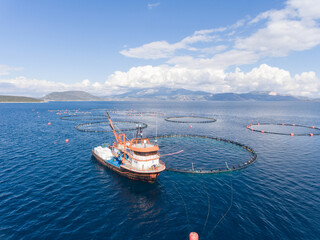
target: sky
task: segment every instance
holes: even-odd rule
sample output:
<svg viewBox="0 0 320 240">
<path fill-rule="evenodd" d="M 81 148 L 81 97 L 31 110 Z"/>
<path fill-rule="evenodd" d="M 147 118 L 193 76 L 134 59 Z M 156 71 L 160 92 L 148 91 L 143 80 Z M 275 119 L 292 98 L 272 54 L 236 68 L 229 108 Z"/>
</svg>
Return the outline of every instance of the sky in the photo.
<svg viewBox="0 0 320 240">
<path fill-rule="evenodd" d="M 271 0 L 267 1 L 247 0 L 238 1 L 234 0 L 161 0 L 157 1 L 145 0 L 110 0 L 106 1 L 90 0 L 0 0 L 0 95 L 19 95 L 39 97 L 54 91 L 83 90 L 98 96 L 105 96 L 123 93 L 132 89 L 164 87 L 206 91 L 212 93 L 264 91 L 276 94 L 302 96 L 314 98 L 320 98 L 320 0 Z"/>
</svg>

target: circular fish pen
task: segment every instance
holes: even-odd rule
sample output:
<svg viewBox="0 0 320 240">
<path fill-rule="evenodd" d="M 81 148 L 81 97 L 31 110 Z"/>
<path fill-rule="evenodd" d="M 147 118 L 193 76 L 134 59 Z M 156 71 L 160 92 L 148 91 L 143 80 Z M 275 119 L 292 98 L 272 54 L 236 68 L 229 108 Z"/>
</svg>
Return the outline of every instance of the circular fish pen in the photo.
<svg viewBox="0 0 320 240">
<path fill-rule="evenodd" d="M 74 121 L 90 121 L 97 120 L 106 121 L 107 119 L 106 115 L 93 115 L 91 114 L 87 115 L 83 114 L 81 115 L 68 115 L 60 117 L 61 120 Z"/>
<path fill-rule="evenodd" d="M 280 123 L 258 123 L 254 124 L 251 124 L 247 125 L 247 129 L 251 130 L 251 131 L 269 134 L 281 135 L 298 136 L 313 136 L 320 135 L 320 128 L 313 126 L 308 126 L 296 124 Z"/>
<path fill-rule="evenodd" d="M 142 112 L 128 111 L 127 115 L 133 117 L 160 117 L 165 116 L 165 114 L 160 112 Z"/>
<path fill-rule="evenodd" d="M 254 163 L 257 158 L 256 152 L 251 148 L 243 144 L 233 141 L 221 138 L 201 135 L 164 135 L 150 138 L 156 140 L 161 151 L 173 152 L 174 153 L 160 154 L 161 158 L 165 158 L 166 170 L 169 171 L 184 173 L 205 174 L 214 174 L 231 172 L 246 168 Z M 176 146 L 184 149 L 177 151 Z M 174 141 L 168 141 L 168 139 L 174 139 Z"/>
<path fill-rule="evenodd" d="M 115 108 L 96 108 L 94 109 L 90 109 L 90 111 L 94 112 L 92 111 L 96 111 L 111 112 L 112 112 L 112 113 L 117 111 L 117 109 Z"/>
<path fill-rule="evenodd" d="M 110 127 L 109 122 L 105 121 L 106 122 L 94 122 L 81 124 L 76 126 L 75 128 L 80 131 L 85 132 L 112 132 L 112 130 Z M 139 127 L 142 129 L 147 128 L 148 125 L 146 123 L 130 121 L 113 121 L 114 124 L 116 124 L 118 130 L 122 132 L 129 131 L 134 131 L 138 129 Z"/>
<path fill-rule="evenodd" d="M 177 123 L 212 123 L 218 121 L 214 118 L 207 117 L 193 116 L 178 116 L 174 117 L 169 117 L 165 119 L 165 121 Z"/>
</svg>

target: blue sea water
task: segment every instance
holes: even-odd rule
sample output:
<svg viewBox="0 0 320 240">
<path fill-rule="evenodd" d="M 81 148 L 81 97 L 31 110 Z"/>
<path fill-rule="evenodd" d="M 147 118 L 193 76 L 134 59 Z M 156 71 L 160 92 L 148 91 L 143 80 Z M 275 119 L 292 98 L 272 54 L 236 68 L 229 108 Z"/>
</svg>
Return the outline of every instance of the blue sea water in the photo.
<svg viewBox="0 0 320 240">
<path fill-rule="evenodd" d="M 259 122 L 270 123 L 290 123 L 320 127 L 320 103 L 314 102 L 51 102 L 42 104 L 24 103 L 0 104 L 0 239 L 188 239 L 189 232 L 196 231 L 202 239 L 320 239 L 320 136 L 293 136 L 264 134 L 247 130 L 246 125 Z M 61 109 L 87 111 L 103 108 L 125 110 L 132 109 L 143 112 L 160 112 L 166 115 L 129 116 L 125 114 L 109 113 L 114 120 L 140 121 L 149 124 L 144 133 L 148 136 L 168 134 L 197 134 L 230 139 L 252 147 L 258 154 L 257 162 L 243 170 L 225 174 L 209 175 L 185 174 L 166 171 L 160 174 L 156 182 L 151 184 L 129 180 L 101 166 L 91 155 L 92 148 L 103 143 L 112 142 L 112 133 L 91 133 L 76 131 L 75 126 L 86 121 L 63 121 L 53 110 Z M 158 141 L 163 154 L 182 151 L 182 153 L 161 158 L 166 162 L 188 167 L 192 162 L 208 168 L 223 165 L 225 160 L 236 162 L 251 157 L 246 152 L 231 145 L 206 140 L 173 138 Z M 194 123 L 188 124 L 165 122 L 164 117 L 189 115 L 215 117 L 216 123 L 200 124 Z M 133 137 L 133 132 L 127 132 L 129 137 Z M 95 114 L 104 113 L 94 110 Z"/>
</svg>

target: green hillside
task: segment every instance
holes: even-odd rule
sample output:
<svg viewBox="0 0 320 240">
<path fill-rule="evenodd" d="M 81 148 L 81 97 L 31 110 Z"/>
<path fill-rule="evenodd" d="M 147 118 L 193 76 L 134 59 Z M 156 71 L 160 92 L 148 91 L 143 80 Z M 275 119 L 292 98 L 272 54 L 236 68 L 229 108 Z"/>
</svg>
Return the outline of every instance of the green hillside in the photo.
<svg viewBox="0 0 320 240">
<path fill-rule="evenodd" d="M 29 97 L 19 96 L 12 96 L 4 95 L 0 95 L 0 102 L 31 102 L 29 103 L 34 102 L 44 102 L 43 100 Z"/>
</svg>

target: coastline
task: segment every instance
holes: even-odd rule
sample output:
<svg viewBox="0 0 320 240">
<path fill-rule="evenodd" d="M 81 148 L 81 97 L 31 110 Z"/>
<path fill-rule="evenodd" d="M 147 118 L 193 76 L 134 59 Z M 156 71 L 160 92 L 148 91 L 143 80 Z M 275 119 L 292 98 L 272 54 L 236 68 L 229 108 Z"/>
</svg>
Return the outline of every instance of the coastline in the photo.
<svg viewBox="0 0 320 240">
<path fill-rule="evenodd" d="M 44 101 L 40 102 L 0 102 L 0 104 L 3 103 L 47 103 L 47 101 Z"/>
</svg>

